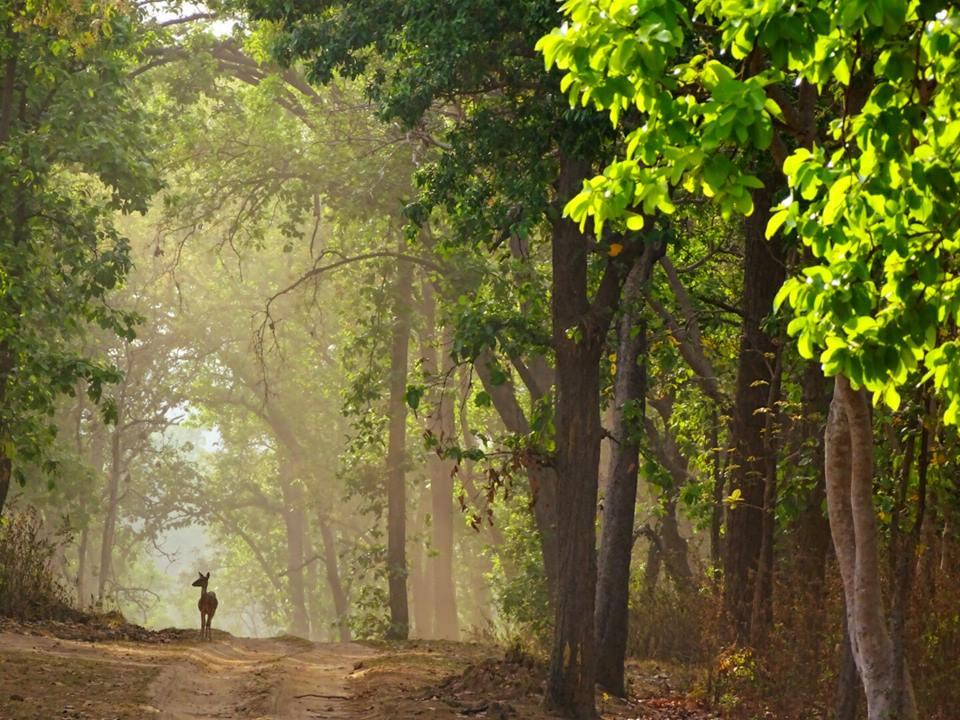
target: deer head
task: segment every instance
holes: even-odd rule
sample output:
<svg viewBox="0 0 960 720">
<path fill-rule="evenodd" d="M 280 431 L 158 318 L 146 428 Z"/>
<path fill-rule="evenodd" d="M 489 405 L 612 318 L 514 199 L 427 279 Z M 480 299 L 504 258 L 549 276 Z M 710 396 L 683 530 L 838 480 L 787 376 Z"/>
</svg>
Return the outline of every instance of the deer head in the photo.
<svg viewBox="0 0 960 720">
<path fill-rule="evenodd" d="M 204 573 L 198 573 L 199 577 L 192 584 L 192 586 L 197 587 L 201 587 L 205 590 L 208 584 L 210 577 L 210 571 L 204 577 Z"/>
</svg>

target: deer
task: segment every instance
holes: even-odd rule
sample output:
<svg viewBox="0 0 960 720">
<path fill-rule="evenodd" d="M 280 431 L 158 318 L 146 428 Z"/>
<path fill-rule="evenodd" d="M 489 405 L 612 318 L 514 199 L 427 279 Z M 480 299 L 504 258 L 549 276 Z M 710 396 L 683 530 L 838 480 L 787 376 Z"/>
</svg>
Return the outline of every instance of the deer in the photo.
<svg viewBox="0 0 960 720">
<path fill-rule="evenodd" d="M 192 583 L 192 586 L 201 588 L 201 594 L 198 604 L 201 617 L 200 639 L 212 640 L 211 622 L 218 606 L 218 600 L 214 592 L 208 592 L 207 588 L 210 577 L 210 571 L 206 575 L 198 572 L 199 578 Z"/>
</svg>

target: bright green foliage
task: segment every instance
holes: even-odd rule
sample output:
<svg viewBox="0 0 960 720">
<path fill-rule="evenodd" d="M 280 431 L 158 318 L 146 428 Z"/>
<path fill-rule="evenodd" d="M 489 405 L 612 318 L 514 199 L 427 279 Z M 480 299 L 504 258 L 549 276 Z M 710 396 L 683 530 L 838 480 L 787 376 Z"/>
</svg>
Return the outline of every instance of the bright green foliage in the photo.
<svg viewBox="0 0 960 720">
<path fill-rule="evenodd" d="M 72 393 L 80 380 L 86 381 L 91 397 L 99 399 L 102 384 L 118 377 L 110 367 L 76 351 L 76 340 L 91 323 L 130 338 L 136 317 L 112 309 L 102 300 L 121 281 L 130 267 L 128 244 L 111 225 L 114 213 L 144 210 L 147 197 L 158 187 L 146 155 L 149 146 L 145 118 L 137 108 L 127 77 L 135 49 L 137 20 L 109 3 L 32 4 L 1 2 L 0 7 L 0 64 L 3 68 L 0 96 L 0 454 L 7 458 L 38 459 L 54 428 L 49 419 L 57 394 Z"/>
<path fill-rule="evenodd" d="M 955 257 L 960 245 L 960 215 L 956 212 L 960 142 L 960 15 L 952 4 L 940 2 L 821 2 L 802 7 L 788 2 L 747 3 L 703 0 L 695 5 L 669 1 L 571 0 L 563 6 L 568 21 L 538 43 L 548 65 L 566 71 L 560 87 L 572 98 L 608 111 L 614 124 L 639 111 L 638 127 L 630 132 L 624 156 L 587 184 L 565 211 L 583 224 L 592 216 L 598 229 L 611 218 L 635 228 L 643 223 L 631 210 L 672 212 L 672 187 L 715 198 L 725 214 L 753 212 L 749 191 L 761 183 L 751 170 L 764 151 L 785 158 L 787 129 L 803 142 L 782 165 L 792 191 L 770 219 L 768 237 L 782 228 L 800 238 L 821 263 L 786 283 L 777 302 L 788 301 L 796 315 L 789 328 L 805 358 L 819 356 L 827 375 L 843 374 L 895 409 L 912 370 L 923 367 L 947 400 L 946 422 L 960 421 L 960 347 L 954 335 L 960 316 L 960 284 Z M 815 88 L 820 98 L 817 112 L 830 120 L 803 136 L 788 105 L 796 93 Z"/>
</svg>

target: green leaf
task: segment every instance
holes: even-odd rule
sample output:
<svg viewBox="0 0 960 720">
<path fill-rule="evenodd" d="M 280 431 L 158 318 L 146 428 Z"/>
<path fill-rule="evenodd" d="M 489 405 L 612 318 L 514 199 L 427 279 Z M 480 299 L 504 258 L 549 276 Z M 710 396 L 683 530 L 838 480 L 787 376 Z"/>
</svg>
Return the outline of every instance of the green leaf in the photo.
<svg viewBox="0 0 960 720">
<path fill-rule="evenodd" d="M 768 240 L 774 236 L 787 220 L 789 216 L 789 209 L 784 209 L 773 213 L 768 222 L 765 231 L 765 238 Z"/>
</svg>

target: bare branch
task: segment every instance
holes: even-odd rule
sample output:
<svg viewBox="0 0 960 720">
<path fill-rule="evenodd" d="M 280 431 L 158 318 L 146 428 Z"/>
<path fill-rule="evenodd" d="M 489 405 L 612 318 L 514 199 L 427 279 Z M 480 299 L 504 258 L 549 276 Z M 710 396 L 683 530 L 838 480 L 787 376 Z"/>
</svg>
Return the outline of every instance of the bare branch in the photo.
<svg viewBox="0 0 960 720">
<path fill-rule="evenodd" d="M 210 20 L 217 19 L 218 15 L 216 13 L 206 12 L 201 12 L 186 16 L 174 18 L 158 23 L 157 26 L 163 28 L 189 23 L 202 20 Z"/>
</svg>

